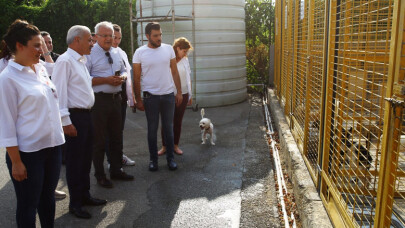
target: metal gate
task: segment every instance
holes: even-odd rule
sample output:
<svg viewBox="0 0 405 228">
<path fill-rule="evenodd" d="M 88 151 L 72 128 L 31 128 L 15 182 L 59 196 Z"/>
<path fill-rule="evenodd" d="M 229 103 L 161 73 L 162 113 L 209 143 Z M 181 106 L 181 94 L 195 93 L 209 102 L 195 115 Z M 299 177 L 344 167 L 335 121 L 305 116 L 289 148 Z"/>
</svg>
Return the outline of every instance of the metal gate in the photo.
<svg viewBox="0 0 405 228">
<path fill-rule="evenodd" d="M 282 63 L 275 70 L 275 87 L 292 132 L 326 208 L 336 226 L 361 227 L 404 227 L 405 211 L 405 135 L 403 123 L 405 55 L 404 22 L 405 0 L 283 0 L 276 2 L 276 62 Z"/>
</svg>

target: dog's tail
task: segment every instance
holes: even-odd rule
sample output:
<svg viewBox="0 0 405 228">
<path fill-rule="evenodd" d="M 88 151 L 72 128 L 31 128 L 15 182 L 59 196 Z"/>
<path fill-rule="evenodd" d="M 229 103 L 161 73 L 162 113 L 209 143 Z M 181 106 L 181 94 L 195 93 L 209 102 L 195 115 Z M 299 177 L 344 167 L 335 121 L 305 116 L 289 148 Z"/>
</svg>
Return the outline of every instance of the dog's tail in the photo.
<svg viewBox="0 0 405 228">
<path fill-rule="evenodd" d="M 201 118 L 204 118 L 205 112 L 204 108 L 202 108 L 201 111 Z"/>
</svg>

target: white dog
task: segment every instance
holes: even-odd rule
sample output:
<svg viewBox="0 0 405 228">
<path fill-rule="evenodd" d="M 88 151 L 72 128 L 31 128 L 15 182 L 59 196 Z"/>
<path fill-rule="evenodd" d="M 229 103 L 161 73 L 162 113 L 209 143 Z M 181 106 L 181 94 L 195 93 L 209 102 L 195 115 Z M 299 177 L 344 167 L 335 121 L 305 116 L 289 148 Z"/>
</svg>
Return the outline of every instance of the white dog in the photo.
<svg viewBox="0 0 405 228">
<path fill-rule="evenodd" d="M 204 118 L 205 112 L 203 108 L 201 110 L 201 118 L 202 118 L 199 123 L 199 126 L 202 132 L 202 144 L 205 144 L 207 139 L 208 139 L 207 135 L 210 135 L 210 139 L 211 145 L 215 145 L 214 140 L 215 140 L 214 131 L 214 127 L 210 119 L 206 118 Z"/>
</svg>

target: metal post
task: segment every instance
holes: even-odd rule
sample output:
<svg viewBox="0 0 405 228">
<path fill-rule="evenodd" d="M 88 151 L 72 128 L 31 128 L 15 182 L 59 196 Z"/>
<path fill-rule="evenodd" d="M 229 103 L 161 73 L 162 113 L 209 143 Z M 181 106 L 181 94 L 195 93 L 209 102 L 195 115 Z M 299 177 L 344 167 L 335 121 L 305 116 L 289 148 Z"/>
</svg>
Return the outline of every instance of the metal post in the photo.
<svg viewBox="0 0 405 228">
<path fill-rule="evenodd" d="M 134 51 L 134 46 L 133 41 L 134 37 L 133 32 L 133 23 L 132 21 L 133 17 L 133 13 L 132 0 L 130 0 L 129 2 L 129 6 L 130 22 L 130 32 L 131 38 L 130 36 L 131 44 L 131 52 L 133 55 Z"/>
<path fill-rule="evenodd" d="M 383 139 L 381 149 L 381 155 L 380 170 L 378 174 L 378 186 L 376 207 L 375 220 L 375 227 L 389 227 L 391 223 L 391 215 L 392 213 L 394 200 L 398 162 L 399 144 L 400 131 L 402 123 L 402 111 L 403 107 L 394 105 L 388 101 L 391 99 L 386 99 L 385 106 L 383 133 Z M 394 1 L 392 29 L 390 47 L 390 53 L 388 78 L 386 96 L 388 98 L 392 98 L 403 99 L 403 94 L 399 90 L 395 89 L 395 86 L 403 86 L 402 78 L 400 77 L 401 59 L 403 45 L 404 25 L 405 0 Z"/>
<path fill-rule="evenodd" d="M 325 143 L 324 145 L 325 140 L 323 135 L 326 135 L 325 128 L 325 122 L 326 108 L 327 98 L 328 76 L 328 70 L 329 50 L 330 52 L 329 44 L 330 46 L 329 39 L 330 35 L 329 32 L 330 24 L 329 20 L 330 16 L 330 2 L 326 0 L 325 5 L 325 15 L 324 22 L 325 26 L 324 33 L 324 40 L 323 47 L 324 45 L 323 54 L 323 66 L 322 77 L 323 75 L 322 84 L 321 102 L 320 123 L 320 135 L 318 147 L 319 155 L 318 164 L 319 162 L 317 191 L 320 192 L 321 190 L 321 185 L 325 185 L 322 182 L 322 170 L 327 170 L 327 167 L 322 166 L 326 160 L 324 160 L 324 156 L 326 152 L 324 149 Z"/>
<path fill-rule="evenodd" d="M 144 44 L 143 33 L 143 22 L 140 22 L 141 28 L 140 27 L 141 33 L 141 42 L 142 46 Z M 139 0 L 139 4 L 140 18 L 144 17 L 143 16 L 142 7 L 142 0 Z"/>
<path fill-rule="evenodd" d="M 194 49 L 193 58 L 193 88 L 192 86 L 193 92 L 192 98 L 193 100 L 193 104 L 196 106 L 195 111 L 199 110 L 196 102 L 196 63 L 196 44 L 195 25 L 195 0 L 192 0 L 192 36 Z"/>
<path fill-rule="evenodd" d="M 171 6 L 172 10 L 171 8 L 172 14 L 172 29 L 173 41 L 174 43 L 175 37 L 175 13 L 174 4 L 174 0 L 171 0 Z"/>
</svg>

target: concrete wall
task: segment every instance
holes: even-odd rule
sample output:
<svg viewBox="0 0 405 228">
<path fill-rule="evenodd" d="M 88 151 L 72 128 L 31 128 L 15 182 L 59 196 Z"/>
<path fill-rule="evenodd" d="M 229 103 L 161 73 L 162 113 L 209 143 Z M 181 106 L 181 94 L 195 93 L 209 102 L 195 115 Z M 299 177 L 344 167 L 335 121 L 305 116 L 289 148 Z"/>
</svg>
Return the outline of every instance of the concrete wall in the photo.
<svg viewBox="0 0 405 228">
<path fill-rule="evenodd" d="M 278 131 L 280 139 L 280 156 L 287 168 L 288 175 L 292 181 L 294 189 L 293 189 L 303 227 L 313 228 L 316 227 L 318 228 L 333 227 L 313 182 L 301 154 L 293 137 L 277 98 L 274 94 L 273 90 L 268 89 L 268 99 L 271 113 L 275 127 Z"/>
</svg>

